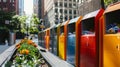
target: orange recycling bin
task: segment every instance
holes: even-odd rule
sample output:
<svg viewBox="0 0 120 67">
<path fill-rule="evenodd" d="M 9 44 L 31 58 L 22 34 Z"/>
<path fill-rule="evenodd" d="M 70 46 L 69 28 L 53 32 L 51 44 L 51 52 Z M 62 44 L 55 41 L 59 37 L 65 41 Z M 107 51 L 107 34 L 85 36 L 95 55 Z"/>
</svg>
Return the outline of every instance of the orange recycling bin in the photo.
<svg viewBox="0 0 120 67">
<path fill-rule="evenodd" d="M 45 40 L 45 47 L 48 51 L 49 49 L 50 37 L 50 29 L 46 29 Z"/>
<path fill-rule="evenodd" d="M 101 64 L 100 62 L 101 67 L 120 67 L 120 3 L 114 3 L 116 4 L 109 5 L 105 11 L 104 14 L 100 20 L 101 21 L 100 26 L 102 28 L 101 31 L 103 33 L 99 34 L 101 35 L 100 41 L 101 39 L 102 44 L 101 42 L 102 45 L 101 46 L 102 50 L 101 48 L 101 58 L 100 56 L 101 60 Z"/>
<path fill-rule="evenodd" d="M 81 24 L 81 34 L 80 39 L 81 37 L 80 42 L 80 62 L 79 67 L 99 67 L 99 20 L 100 18 L 103 14 L 104 10 L 102 9 L 98 9 L 100 10 L 97 10 L 93 12 L 86 14 L 83 18 L 80 24 Z"/>
</svg>

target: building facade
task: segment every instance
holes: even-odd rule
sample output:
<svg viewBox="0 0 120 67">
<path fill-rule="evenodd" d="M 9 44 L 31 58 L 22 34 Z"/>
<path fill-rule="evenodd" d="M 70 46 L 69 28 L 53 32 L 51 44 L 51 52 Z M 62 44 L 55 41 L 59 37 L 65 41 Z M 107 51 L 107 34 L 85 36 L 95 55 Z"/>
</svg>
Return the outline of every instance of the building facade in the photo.
<svg viewBox="0 0 120 67">
<path fill-rule="evenodd" d="M 49 26 L 60 23 L 61 22 L 63 22 L 69 19 L 75 18 L 77 16 L 77 12 L 76 5 L 77 4 L 76 0 L 44 0 L 44 6 L 45 4 L 44 8 L 45 6 L 44 13 L 44 17 L 45 23 L 46 21 L 48 25 L 46 26 Z"/>
<path fill-rule="evenodd" d="M 2 10 L 8 12 L 14 12 L 15 11 L 18 15 L 18 0 L 0 0 L 0 10 Z"/>
<path fill-rule="evenodd" d="M 38 15 L 39 19 L 43 19 L 44 17 L 44 0 L 38 0 Z"/>
<path fill-rule="evenodd" d="M 99 9 L 102 7 L 101 2 L 101 0 L 75 0 L 77 1 L 77 5 L 76 8 L 77 6 L 77 11 L 78 15 L 79 15 L 83 16 L 88 13 Z"/>
<path fill-rule="evenodd" d="M 33 0 L 33 13 L 37 15 L 38 17 L 38 0 Z"/>
<path fill-rule="evenodd" d="M 19 15 L 24 15 L 24 0 L 19 0 Z"/>
</svg>

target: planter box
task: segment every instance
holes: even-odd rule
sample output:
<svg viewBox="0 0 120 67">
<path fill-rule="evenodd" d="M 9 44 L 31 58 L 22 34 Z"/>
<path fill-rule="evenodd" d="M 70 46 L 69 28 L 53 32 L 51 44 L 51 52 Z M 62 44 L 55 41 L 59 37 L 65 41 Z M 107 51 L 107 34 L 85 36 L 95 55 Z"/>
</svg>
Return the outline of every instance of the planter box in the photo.
<svg viewBox="0 0 120 67">
<path fill-rule="evenodd" d="M 28 46 L 28 44 L 27 46 L 29 49 L 29 46 L 33 46 L 32 49 L 33 47 L 34 50 L 34 52 L 33 52 L 28 49 L 21 49 L 23 50 L 19 50 L 23 47 L 26 47 L 23 45 L 20 46 L 22 47 L 18 49 L 18 46 L 16 46 L 16 47 L 13 51 L 6 59 L 1 66 L 2 67 L 10 67 L 8 66 L 13 67 L 20 67 L 18 66 L 26 67 L 30 67 L 28 66 L 33 67 L 40 67 L 44 66 L 47 67 L 51 67 L 49 63 L 43 58 L 38 49 L 39 48 L 36 48 L 34 49 L 34 47 L 35 46 L 31 45 Z M 29 52 L 26 51 L 29 50 Z"/>
</svg>

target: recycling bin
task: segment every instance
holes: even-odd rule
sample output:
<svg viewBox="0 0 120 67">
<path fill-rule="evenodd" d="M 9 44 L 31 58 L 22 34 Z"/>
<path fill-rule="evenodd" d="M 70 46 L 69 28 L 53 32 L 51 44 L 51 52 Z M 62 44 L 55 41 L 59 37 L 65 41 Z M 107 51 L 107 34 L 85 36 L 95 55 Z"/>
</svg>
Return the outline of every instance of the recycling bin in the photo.
<svg viewBox="0 0 120 67">
<path fill-rule="evenodd" d="M 38 34 L 38 45 L 42 46 L 41 45 L 42 43 L 41 42 L 42 38 L 40 37 L 42 36 L 40 31 Z"/>
<path fill-rule="evenodd" d="M 86 14 L 83 18 L 81 22 L 81 34 L 80 39 L 81 37 L 80 42 L 80 62 L 79 67 L 99 67 L 99 22 L 100 24 L 99 20 L 100 18 L 103 14 L 104 10 L 102 9 L 98 9 L 100 10 L 97 10 L 93 12 Z"/>
<path fill-rule="evenodd" d="M 15 44 L 16 40 L 16 34 L 13 32 L 9 32 L 9 40 L 8 45 L 10 46 Z"/>
<path fill-rule="evenodd" d="M 49 50 L 50 38 L 50 29 L 46 29 L 45 34 L 45 47 L 48 51 Z"/>
<path fill-rule="evenodd" d="M 75 65 L 75 41 L 76 37 L 75 39 L 75 33 L 68 33 L 67 46 L 67 62 L 69 62 L 71 64 Z"/>
<path fill-rule="evenodd" d="M 54 41 L 53 34 L 54 34 L 52 28 L 50 28 L 50 38 L 49 42 L 50 40 L 49 45 L 49 50 L 52 54 L 53 52 L 53 39 Z"/>
<path fill-rule="evenodd" d="M 42 47 L 45 48 L 45 31 L 43 31 L 42 34 L 42 40 L 41 38 Z"/>
<path fill-rule="evenodd" d="M 53 39 L 53 54 L 56 55 L 57 55 L 58 50 L 56 49 L 58 49 L 57 46 L 57 27 L 53 28 L 54 32 Z"/>
<path fill-rule="evenodd" d="M 81 16 L 70 20 L 69 24 L 68 22 L 67 31 L 68 31 L 67 34 L 67 41 L 66 50 L 67 48 L 66 53 L 66 57 L 67 55 L 66 60 L 67 62 L 75 66 L 77 66 L 75 64 L 76 60 L 75 60 L 77 53 L 77 48 L 76 50 L 77 46 L 76 48 L 76 42 L 79 42 L 77 41 L 76 40 L 76 31 L 77 33 L 76 27 L 78 27 L 77 24 L 80 23 L 82 17 Z"/>
<path fill-rule="evenodd" d="M 49 42 L 50 40 L 49 45 L 49 50 L 52 54 L 54 51 L 54 34 L 55 36 L 54 27 L 56 26 L 51 26 L 50 29 L 50 38 Z"/>
<path fill-rule="evenodd" d="M 66 60 L 66 49 L 67 37 L 67 26 L 69 22 L 70 21 L 65 21 L 67 22 L 63 22 L 60 28 L 60 32 L 59 41 L 58 48 L 59 46 L 59 57 L 64 60 Z"/>
<path fill-rule="evenodd" d="M 101 22 L 100 27 L 102 28 L 101 31 L 103 33 L 99 33 L 101 34 L 101 43 L 102 41 L 101 45 L 101 49 L 102 47 L 101 52 L 101 56 L 102 54 L 101 60 L 102 58 L 101 62 L 101 66 L 104 67 L 120 67 L 120 6 L 119 8 L 120 4 L 120 3 L 115 3 L 113 4 L 108 6 L 104 13 L 104 14 L 100 20 Z"/>
<path fill-rule="evenodd" d="M 44 43 L 44 39 L 45 33 L 46 32 L 42 31 L 38 33 L 38 43 L 41 47 L 45 48 Z"/>
</svg>

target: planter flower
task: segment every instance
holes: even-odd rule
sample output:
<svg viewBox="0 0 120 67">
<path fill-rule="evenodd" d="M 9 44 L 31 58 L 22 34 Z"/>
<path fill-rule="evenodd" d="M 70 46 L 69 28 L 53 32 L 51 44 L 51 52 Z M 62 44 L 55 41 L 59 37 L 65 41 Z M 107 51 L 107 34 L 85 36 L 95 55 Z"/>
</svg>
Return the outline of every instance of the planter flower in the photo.
<svg viewBox="0 0 120 67">
<path fill-rule="evenodd" d="M 16 45 L 16 50 L 12 58 L 12 60 L 8 61 L 5 66 L 7 67 L 8 64 L 9 66 L 10 67 L 37 67 L 41 66 L 42 61 L 45 61 L 40 54 L 38 48 L 37 50 L 37 46 L 32 40 L 24 39 L 20 41 L 21 42 Z"/>
</svg>

